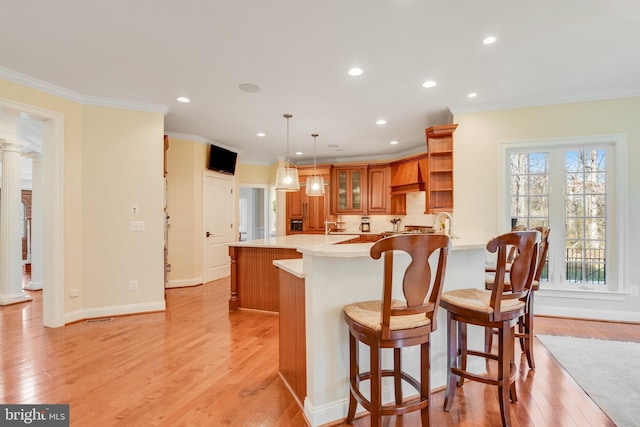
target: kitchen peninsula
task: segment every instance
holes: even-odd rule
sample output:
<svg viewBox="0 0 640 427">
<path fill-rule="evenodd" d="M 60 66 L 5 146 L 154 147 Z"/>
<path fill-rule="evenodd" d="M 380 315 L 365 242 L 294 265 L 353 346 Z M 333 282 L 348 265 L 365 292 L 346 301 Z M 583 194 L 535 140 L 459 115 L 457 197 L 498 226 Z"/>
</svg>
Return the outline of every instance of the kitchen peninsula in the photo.
<svg viewBox="0 0 640 427">
<path fill-rule="evenodd" d="M 282 287 L 280 296 L 287 299 L 280 308 L 280 371 L 282 378 L 303 408 L 306 418 L 313 427 L 344 419 L 348 406 L 349 382 L 348 330 L 342 316 L 342 308 L 347 304 L 359 301 L 381 299 L 383 262 L 371 258 L 369 253 L 372 243 L 338 244 L 353 236 L 306 236 L 316 238 L 295 243 L 287 237 L 234 244 L 230 249 L 259 248 L 266 249 L 280 247 L 298 255 L 271 261 L 280 270 L 274 274 Z M 452 250 L 449 255 L 444 290 L 449 290 L 484 285 L 485 245 L 492 235 L 484 232 L 460 232 L 460 238 L 452 239 Z M 431 335 L 431 388 L 444 386 L 446 378 L 446 313 L 441 309 L 436 317 L 440 327 Z M 418 375 L 418 349 L 410 348 L 403 351 L 403 363 L 411 374 Z M 469 342 L 471 346 L 482 346 L 483 331 L 469 328 Z M 484 372 L 484 362 L 479 360 L 470 364 L 470 368 L 477 372 Z M 368 348 L 361 352 L 361 367 L 368 370 Z M 407 265 L 409 258 L 400 254 L 395 257 L 398 266 Z M 383 398 L 392 399 L 389 389 L 383 388 Z M 383 365 L 390 362 L 389 354 L 383 354 Z M 402 267 L 394 270 L 399 274 L 403 274 Z"/>
<path fill-rule="evenodd" d="M 231 293 L 228 310 L 233 311 L 242 308 L 274 312 L 279 312 L 279 298 L 278 273 L 276 267 L 272 264 L 274 260 L 302 258 L 302 254 L 297 249 L 302 246 L 308 247 L 345 242 L 355 237 L 350 235 L 323 235 L 299 234 L 232 243 L 229 246 L 229 254 L 231 261 L 230 283 Z"/>
</svg>

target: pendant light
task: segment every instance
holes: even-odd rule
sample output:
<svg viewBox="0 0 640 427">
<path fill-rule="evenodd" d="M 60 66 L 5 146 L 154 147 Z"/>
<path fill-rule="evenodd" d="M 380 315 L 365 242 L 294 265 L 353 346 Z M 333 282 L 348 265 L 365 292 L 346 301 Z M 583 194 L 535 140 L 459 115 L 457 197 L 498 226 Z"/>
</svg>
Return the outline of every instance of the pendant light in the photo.
<svg viewBox="0 0 640 427">
<path fill-rule="evenodd" d="M 300 188 L 299 184 L 298 171 L 294 164 L 289 161 L 289 119 L 293 116 L 290 114 L 284 114 L 283 116 L 287 121 L 287 129 L 286 140 L 287 146 L 286 157 L 283 163 L 282 161 L 277 169 L 275 189 L 277 191 L 292 192 L 298 191 Z"/>
<path fill-rule="evenodd" d="M 310 135 L 314 138 L 314 163 L 313 174 L 308 176 L 306 182 L 306 195 L 311 196 L 323 196 L 325 193 L 324 178 L 318 174 L 316 166 L 316 139 L 319 134 L 314 134 Z"/>
</svg>

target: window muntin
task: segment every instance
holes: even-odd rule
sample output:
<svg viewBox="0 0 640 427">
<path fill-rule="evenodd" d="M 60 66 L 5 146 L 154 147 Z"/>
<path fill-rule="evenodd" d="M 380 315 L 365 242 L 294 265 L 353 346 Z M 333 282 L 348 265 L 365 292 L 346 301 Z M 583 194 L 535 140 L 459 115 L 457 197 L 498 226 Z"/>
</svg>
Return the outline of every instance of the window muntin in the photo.
<svg viewBox="0 0 640 427">
<path fill-rule="evenodd" d="M 521 224 L 528 228 L 545 225 L 551 227 L 549 258 L 541 277 L 542 287 L 608 290 L 610 266 L 614 265 L 608 254 L 613 234 L 608 232 L 611 228 L 608 220 L 613 204 L 607 178 L 607 169 L 611 168 L 613 153 L 610 145 L 591 146 L 587 144 L 583 146 L 547 146 L 539 147 L 511 148 L 507 150 L 508 207 L 512 225 Z M 554 187 L 562 191 L 552 191 Z"/>
</svg>

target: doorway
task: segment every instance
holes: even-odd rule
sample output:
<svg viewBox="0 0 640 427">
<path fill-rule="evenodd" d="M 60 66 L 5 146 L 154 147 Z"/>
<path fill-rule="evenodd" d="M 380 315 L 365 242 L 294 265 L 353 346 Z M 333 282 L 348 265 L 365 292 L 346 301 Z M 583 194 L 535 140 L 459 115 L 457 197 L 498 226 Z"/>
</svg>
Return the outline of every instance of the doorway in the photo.
<svg viewBox="0 0 640 427">
<path fill-rule="evenodd" d="M 42 271 L 43 293 L 43 324 L 47 327 L 60 327 L 65 325 L 64 310 L 64 259 L 63 255 L 64 241 L 63 235 L 64 227 L 63 208 L 64 204 L 63 171 L 64 114 L 44 109 L 39 107 L 10 100 L 0 97 L 0 107 L 25 114 L 29 117 L 42 123 L 42 199 L 42 212 L 47 214 L 42 217 Z"/>
<path fill-rule="evenodd" d="M 270 236 L 269 223 L 269 185 L 248 185 L 242 184 L 239 193 L 239 241 L 243 241 L 261 239 Z"/>
</svg>

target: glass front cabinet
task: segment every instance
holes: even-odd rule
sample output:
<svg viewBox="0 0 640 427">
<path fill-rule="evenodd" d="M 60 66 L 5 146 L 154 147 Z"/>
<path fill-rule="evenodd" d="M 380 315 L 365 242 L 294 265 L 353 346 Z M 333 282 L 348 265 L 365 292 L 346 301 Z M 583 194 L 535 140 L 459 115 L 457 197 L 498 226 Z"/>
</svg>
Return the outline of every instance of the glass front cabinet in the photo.
<svg viewBox="0 0 640 427">
<path fill-rule="evenodd" d="M 367 168 L 364 164 L 363 166 L 342 166 L 332 168 L 332 180 L 331 191 L 332 195 L 331 206 L 331 214 L 363 214 L 367 212 L 366 201 L 366 192 Z"/>
</svg>

